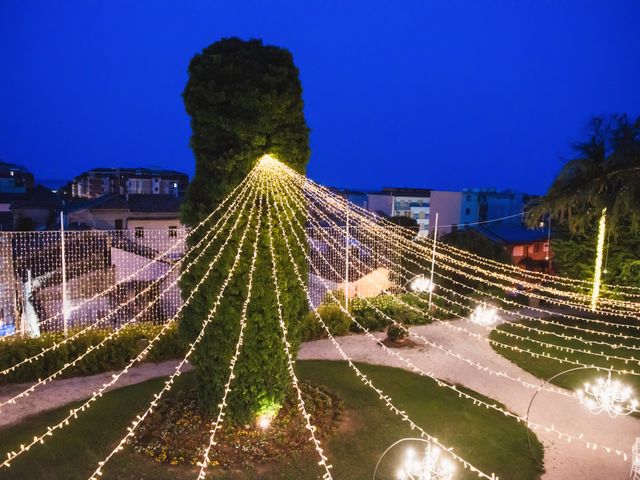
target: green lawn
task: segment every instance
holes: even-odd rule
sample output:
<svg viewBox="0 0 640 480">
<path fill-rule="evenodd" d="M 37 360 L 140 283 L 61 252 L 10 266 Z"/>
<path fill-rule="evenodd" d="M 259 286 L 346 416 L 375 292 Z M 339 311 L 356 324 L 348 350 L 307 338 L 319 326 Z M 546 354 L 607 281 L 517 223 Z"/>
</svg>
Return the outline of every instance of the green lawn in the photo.
<svg viewBox="0 0 640 480">
<path fill-rule="evenodd" d="M 545 342 L 578 349 L 624 357 L 640 358 L 640 351 L 623 348 L 613 348 L 602 345 L 588 345 L 580 341 L 564 339 L 547 333 L 539 333 L 523 329 L 514 324 L 505 323 L 491 332 L 490 338 L 499 342 L 520 347 L 535 352 L 545 352 L 556 357 L 606 368 L 629 369 L 640 371 L 640 367 L 637 361 L 627 363 L 623 361 L 585 353 L 568 352 L 542 346 L 531 341 L 512 338 L 500 333 L 500 331 L 510 332 L 518 335 Z M 514 351 L 500 346 L 492 345 L 496 351 L 525 370 L 542 379 L 548 379 L 561 372 L 579 366 L 542 357 L 535 358 L 528 354 Z M 590 340 L 609 342 L 626 345 L 640 345 L 640 338 L 633 340 L 607 337 L 593 333 L 589 333 L 533 321 L 523 321 L 519 323 L 534 327 L 543 332 L 554 332 Z M 551 382 L 556 385 L 573 390 L 581 387 L 585 381 L 590 381 L 604 374 L 593 369 L 583 369 L 561 375 Z M 640 336 L 640 331 L 621 327 L 583 322 L 562 318 L 552 319 L 567 325 L 575 325 L 593 330 L 612 333 Z M 624 375 L 622 380 L 634 388 L 636 394 L 640 396 L 640 376 Z"/>
<path fill-rule="evenodd" d="M 454 446 L 457 453 L 486 472 L 494 472 L 502 479 L 539 479 L 540 473 L 530 453 L 523 426 L 496 412 L 474 406 L 448 390 L 437 387 L 434 382 L 402 370 L 360 364 L 363 371 L 381 388 L 392 396 L 394 402 L 416 422 L 446 445 Z M 47 440 L 46 446 L 38 445 L 22 458 L 15 460 L 10 469 L 0 471 L 0 479 L 62 479 L 66 480 L 85 479 L 120 437 L 133 415 L 143 409 L 163 380 L 153 380 L 109 393 L 68 427 Z M 300 377 L 325 386 L 344 399 L 346 411 L 344 425 L 331 438 L 326 447 L 336 479 L 362 480 L 371 478 L 376 460 L 385 448 L 398 439 L 416 435 L 385 408 L 376 395 L 356 378 L 344 362 L 300 361 L 297 366 Z M 108 466 L 103 477 L 124 480 L 132 479 L 177 480 L 194 478 L 195 469 L 187 467 L 168 467 L 154 462 L 125 449 Z M 211 476 L 207 478 L 244 479 L 317 479 L 320 473 L 313 455 L 292 459 L 285 464 L 263 467 L 256 471 Z M 28 439 L 68 411 L 68 407 L 32 418 L 19 426 L 0 432 L 0 455 Z M 455 479 L 477 478 L 457 464 Z M 181 377 L 176 386 L 192 384 L 194 377 L 188 374 Z M 395 478 L 395 469 L 386 468 L 386 475 L 377 478 Z M 540 445 L 536 444 L 538 457 L 543 456 Z M 392 455 L 387 457 L 391 463 L 394 459 Z"/>
</svg>

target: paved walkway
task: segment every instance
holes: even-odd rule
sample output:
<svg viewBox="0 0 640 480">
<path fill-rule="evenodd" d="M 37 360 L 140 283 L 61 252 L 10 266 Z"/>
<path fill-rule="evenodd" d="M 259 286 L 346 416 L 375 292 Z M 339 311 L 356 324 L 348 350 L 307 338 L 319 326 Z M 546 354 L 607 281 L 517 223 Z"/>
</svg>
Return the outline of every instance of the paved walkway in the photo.
<svg viewBox="0 0 640 480">
<path fill-rule="evenodd" d="M 530 416 L 530 421 L 544 425 L 554 425 L 559 431 L 575 435 L 584 434 L 584 438 L 629 453 L 636 437 L 640 435 L 640 420 L 629 417 L 609 418 L 606 414 L 597 416 L 590 413 L 575 399 L 542 390 L 536 398 Z M 512 412 L 524 417 L 529 403 L 535 390 L 510 380 L 485 373 L 432 347 L 428 347 L 421 343 L 419 347 L 396 350 L 404 357 L 426 372 L 431 372 L 441 379 L 464 385 L 504 404 Z M 615 454 L 587 449 L 584 443 L 577 441 L 571 443 L 558 439 L 556 435 L 541 430 L 536 432 L 545 449 L 545 469 L 544 480 L 564 480 L 571 479 L 592 480 L 620 480 L 629 478 L 630 462 Z M 535 385 L 540 385 L 540 381 L 493 351 L 488 342 L 478 338 L 473 338 L 437 323 L 425 326 L 415 327 L 414 330 L 432 341 L 496 371 L 502 371 Z M 408 368 L 402 361 L 385 353 L 378 345 L 364 335 L 352 335 L 339 338 L 339 342 L 347 354 L 356 361 L 402 368 Z M 299 355 L 299 359 L 341 359 L 338 351 L 327 339 L 303 344 Z M 487 329 L 463 321 L 452 322 L 482 335 L 487 335 Z M 385 334 L 375 334 L 382 339 Z"/>
<path fill-rule="evenodd" d="M 16 404 L 10 404 L 0 408 L 0 429 L 16 424 L 28 416 L 58 408 L 70 403 L 89 398 L 96 391 L 112 378 L 112 372 L 107 372 L 102 374 L 58 380 L 37 388 L 33 393 L 16 401 Z M 140 383 L 153 378 L 168 376 L 174 371 L 178 361 L 173 360 L 159 363 L 144 363 L 131 369 L 108 391 L 134 384 Z M 4 401 L 29 388 L 32 384 L 14 384 L 0 387 L 0 401 Z M 183 370 L 187 371 L 191 365 L 187 365 Z"/>
<path fill-rule="evenodd" d="M 574 399 L 543 391 L 538 394 L 532 410 L 530 420 L 544 425 L 554 425 L 558 430 L 576 435 L 583 434 L 585 438 L 628 453 L 636 437 L 640 435 L 640 420 L 628 417 L 612 419 L 605 415 L 596 416 L 589 413 Z M 459 383 L 505 404 L 510 411 L 524 416 L 534 390 L 507 379 L 484 373 L 431 347 L 421 345 L 412 349 L 402 349 L 397 351 L 419 367 L 453 383 Z M 581 442 L 570 443 L 542 430 L 537 433 L 545 448 L 545 480 L 563 480 L 577 478 L 584 480 L 620 480 L 628 478 L 630 463 L 615 455 L 589 449 Z M 59 380 L 40 388 L 14 405 L 7 405 L 0 410 L 0 429 L 20 422 L 23 418 L 87 398 L 111 378 L 111 372 L 97 375 Z M 467 336 L 438 324 L 415 327 L 415 331 L 446 348 L 497 371 L 502 371 L 533 384 L 540 384 L 540 380 L 529 374 L 493 351 L 488 342 Z M 381 348 L 362 334 L 338 338 L 344 349 L 354 360 L 374 364 L 406 368 L 402 361 L 383 352 Z M 146 363 L 132 369 L 114 388 L 119 388 L 154 378 L 168 376 L 175 368 L 177 361 L 168 361 L 160 364 Z M 299 354 L 299 359 L 320 359 L 341 360 L 340 355 L 327 339 L 303 344 Z M 27 388 L 30 384 L 0 386 L 0 400 L 4 400 Z M 486 336 L 486 329 L 460 321 L 465 328 Z M 375 334 L 381 338 L 385 334 Z"/>
</svg>

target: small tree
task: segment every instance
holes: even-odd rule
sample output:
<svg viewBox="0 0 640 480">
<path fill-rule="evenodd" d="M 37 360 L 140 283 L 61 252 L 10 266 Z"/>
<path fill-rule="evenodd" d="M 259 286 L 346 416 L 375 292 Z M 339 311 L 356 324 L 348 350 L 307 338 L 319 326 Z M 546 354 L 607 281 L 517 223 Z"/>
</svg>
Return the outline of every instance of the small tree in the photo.
<svg viewBox="0 0 640 480">
<path fill-rule="evenodd" d="M 183 222 L 193 227 L 209 214 L 225 195 L 243 180 L 262 155 L 269 153 L 299 172 L 303 172 L 310 156 L 308 130 L 304 117 L 301 84 L 291 55 L 287 50 L 262 44 L 259 40 L 244 41 L 232 37 L 214 43 L 195 56 L 189 66 L 189 80 L 184 92 L 184 101 L 192 126 L 191 146 L 196 158 L 196 172 L 187 192 L 182 214 Z M 250 304 L 243 348 L 236 369 L 232 392 L 228 400 L 230 416 L 239 421 L 247 421 L 261 409 L 282 402 L 287 385 L 288 377 L 277 314 L 275 291 L 272 284 L 270 257 L 265 227 L 258 241 L 259 252 L 253 278 L 254 286 Z M 230 283 L 215 317 L 193 358 L 199 381 L 200 400 L 205 409 L 213 411 L 219 403 L 228 373 L 228 366 L 239 334 L 239 318 L 248 285 L 249 252 Z M 229 240 L 232 247 L 228 248 L 192 303 L 186 308 L 180 326 L 182 334 L 190 340 L 196 337 L 235 256 L 244 224 Z M 307 308 L 306 298 L 290 269 L 283 238 L 284 232 L 279 228 L 277 219 L 273 218 L 275 247 L 278 255 L 279 277 L 283 312 L 293 344 L 297 345 L 298 325 Z M 220 250 L 222 238 L 180 284 L 184 294 L 189 294 L 204 272 L 213 255 Z M 192 246 L 201 237 L 195 235 L 190 241 Z"/>
</svg>

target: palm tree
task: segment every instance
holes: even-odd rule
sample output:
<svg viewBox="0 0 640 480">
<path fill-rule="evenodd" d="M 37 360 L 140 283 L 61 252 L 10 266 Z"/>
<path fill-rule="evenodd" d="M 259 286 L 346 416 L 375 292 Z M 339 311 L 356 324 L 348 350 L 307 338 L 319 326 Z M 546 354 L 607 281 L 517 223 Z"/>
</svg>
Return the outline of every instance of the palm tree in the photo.
<svg viewBox="0 0 640 480">
<path fill-rule="evenodd" d="M 629 223 L 636 232 L 640 223 L 640 117 L 633 122 L 628 119 L 627 115 L 616 115 L 608 118 L 595 117 L 590 124 L 588 141 L 573 145 L 579 155 L 564 165 L 545 196 L 540 198 L 529 210 L 527 216 L 529 223 L 534 224 L 542 217 L 548 215 L 553 219 L 565 221 L 572 233 L 585 233 L 594 223 L 598 223 L 598 242 L 591 307 L 595 309 L 599 292 L 602 263 L 602 253 L 607 223 L 611 234 L 615 237 L 620 223 Z"/>
</svg>

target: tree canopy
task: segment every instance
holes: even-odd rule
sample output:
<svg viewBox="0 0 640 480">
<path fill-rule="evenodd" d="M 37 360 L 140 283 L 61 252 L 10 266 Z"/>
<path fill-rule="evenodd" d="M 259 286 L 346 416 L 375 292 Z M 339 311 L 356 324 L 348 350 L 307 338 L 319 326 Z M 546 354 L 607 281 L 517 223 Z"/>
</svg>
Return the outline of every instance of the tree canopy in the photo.
<svg viewBox="0 0 640 480">
<path fill-rule="evenodd" d="M 536 224 L 542 216 L 548 215 L 557 220 L 565 221 L 573 233 L 585 233 L 595 224 L 605 208 L 612 234 L 616 236 L 620 220 L 628 222 L 633 231 L 637 231 L 640 219 L 640 117 L 634 121 L 630 120 L 627 115 L 615 115 L 610 117 L 599 116 L 592 119 L 589 128 L 587 140 L 574 145 L 577 156 L 565 164 L 544 197 L 542 197 L 529 209 L 527 217 L 529 223 Z"/>
<path fill-rule="evenodd" d="M 239 184 L 264 154 L 270 154 L 302 173 L 310 157 L 309 132 L 303 113 L 302 89 L 291 53 L 281 48 L 265 45 L 259 40 L 243 41 L 235 37 L 215 42 L 193 58 L 189 66 L 189 79 L 183 94 L 192 129 L 191 146 L 196 159 L 196 172 L 187 192 L 182 215 L 186 225 L 194 226 L 209 214 L 228 192 Z M 229 416 L 238 421 L 247 422 L 262 409 L 271 408 L 282 401 L 289 382 L 277 311 L 265 219 L 259 237 L 249 235 L 247 242 L 257 241 L 258 254 L 252 279 L 254 287 L 249 305 L 243 346 L 235 370 L 235 377 L 228 403 Z M 202 406 L 209 411 L 215 410 L 221 399 L 239 332 L 240 313 L 247 294 L 251 254 L 247 252 L 230 282 L 213 321 L 192 358 L 199 380 L 199 394 Z M 196 337 L 226 276 L 240 243 L 240 233 L 250 220 L 241 218 L 242 225 L 228 238 L 232 246 L 226 250 L 192 302 L 184 311 L 179 329 L 188 341 Z M 279 277 L 283 315 L 295 352 L 299 322 L 307 309 L 306 297 L 290 271 L 282 266 Z M 183 296 L 188 295 L 201 277 L 213 255 L 222 249 L 222 237 L 181 281 Z M 274 221 L 274 243 L 277 255 L 284 255 L 284 232 L 278 229 L 278 222 Z M 203 236 L 199 233 L 190 237 L 189 245 L 193 245 Z M 279 257 L 279 265 L 287 265 L 289 261 Z M 257 199 L 251 206 L 255 211 L 260 203 Z"/>
</svg>

